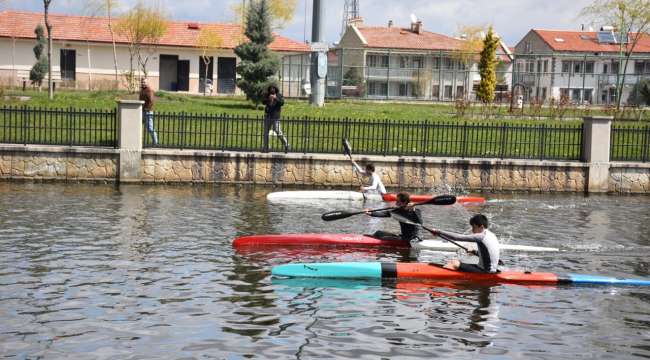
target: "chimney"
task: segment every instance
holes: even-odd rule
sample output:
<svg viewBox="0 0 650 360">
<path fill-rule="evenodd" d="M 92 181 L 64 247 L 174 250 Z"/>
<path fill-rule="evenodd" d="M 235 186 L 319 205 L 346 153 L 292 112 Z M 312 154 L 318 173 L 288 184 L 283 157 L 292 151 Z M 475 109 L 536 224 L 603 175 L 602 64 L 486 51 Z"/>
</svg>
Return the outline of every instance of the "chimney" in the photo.
<svg viewBox="0 0 650 360">
<path fill-rule="evenodd" d="M 393 20 L 389 20 L 388 23 L 388 29 L 391 29 L 393 26 Z"/>
<path fill-rule="evenodd" d="M 348 22 L 348 26 L 353 26 L 358 27 L 363 26 L 363 18 L 361 17 L 354 17 L 356 18 L 349 19 Z"/>
<path fill-rule="evenodd" d="M 417 34 L 420 34 L 422 30 L 422 21 L 418 21 L 411 24 L 411 31 Z"/>
</svg>

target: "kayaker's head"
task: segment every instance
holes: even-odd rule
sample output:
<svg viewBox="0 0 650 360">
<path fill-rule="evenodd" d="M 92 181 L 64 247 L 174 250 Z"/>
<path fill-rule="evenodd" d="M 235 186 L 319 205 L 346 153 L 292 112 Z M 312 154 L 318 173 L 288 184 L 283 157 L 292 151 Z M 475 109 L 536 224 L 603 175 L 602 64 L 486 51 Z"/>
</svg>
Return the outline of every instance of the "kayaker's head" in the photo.
<svg viewBox="0 0 650 360">
<path fill-rule="evenodd" d="M 401 192 L 396 195 L 396 206 L 399 207 L 405 207 L 409 204 L 410 200 L 410 194 L 406 192 Z"/>
<path fill-rule="evenodd" d="M 371 163 L 370 163 L 365 166 L 365 168 L 366 172 L 373 173 L 375 172 L 375 166 Z"/>
<path fill-rule="evenodd" d="M 475 233 L 480 233 L 487 229 L 489 225 L 488 220 L 486 216 L 482 214 L 476 214 L 472 218 L 471 217 L 469 222 L 472 228 L 472 232 Z"/>
</svg>

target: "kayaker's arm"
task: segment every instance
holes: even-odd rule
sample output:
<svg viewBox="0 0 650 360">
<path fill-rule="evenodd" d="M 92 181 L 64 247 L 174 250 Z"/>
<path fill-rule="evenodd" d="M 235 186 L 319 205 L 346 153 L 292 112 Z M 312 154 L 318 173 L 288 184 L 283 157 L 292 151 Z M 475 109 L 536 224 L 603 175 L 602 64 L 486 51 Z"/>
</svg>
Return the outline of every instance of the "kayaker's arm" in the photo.
<svg viewBox="0 0 650 360">
<path fill-rule="evenodd" d="M 351 161 L 355 170 L 356 171 L 363 176 L 368 176 L 367 172 L 358 165 L 355 161 L 351 159 Z"/>
<path fill-rule="evenodd" d="M 483 241 L 484 235 L 483 233 L 463 234 L 434 229 L 434 233 L 444 239 L 450 239 L 454 241 L 467 242 L 471 242 L 478 243 Z"/>
<path fill-rule="evenodd" d="M 389 210 L 381 211 L 376 211 L 372 212 L 368 211 L 370 209 L 366 209 L 366 214 L 372 217 L 391 217 L 390 211 Z"/>
</svg>

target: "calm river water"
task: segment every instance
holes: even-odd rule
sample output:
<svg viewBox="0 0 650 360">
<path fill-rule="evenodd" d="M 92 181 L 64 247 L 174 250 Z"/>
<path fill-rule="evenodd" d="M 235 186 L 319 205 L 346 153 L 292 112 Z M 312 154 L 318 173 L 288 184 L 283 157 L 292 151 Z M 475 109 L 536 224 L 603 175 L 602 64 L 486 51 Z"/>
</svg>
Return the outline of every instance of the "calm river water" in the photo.
<svg viewBox="0 0 650 360">
<path fill-rule="evenodd" d="M 650 288 L 592 286 L 529 287 L 508 285 L 488 287 L 401 282 L 383 285 L 359 282 L 284 281 L 270 278 L 271 266 L 293 261 L 419 260 L 441 262 L 458 255 L 453 253 L 362 250 L 271 249 L 236 252 L 230 242 L 238 235 L 283 232 L 363 232 L 398 229 L 394 220 L 359 216 L 328 223 L 319 220 L 323 211 L 360 209 L 361 205 L 349 202 L 286 204 L 267 204 L 265 195 L 271 188 L 223 186 L 134 186 L 0 183 L 0 356 L 19 359 L 177 359 L 206 358 L 229 359 L 335 359 L 470 358 L 501 359 L 650 358 Z M 491 218 L 493 231 L 506 243 L 562 247 L 562 253 L 526 254 L 506 253 L 503 260 L 511 268 L 650 278 L 650 197 L 517 194 L 488 194 L 489 202 L 481 207 L 422 207 L 427 225 L 465 232 L 469 215 L 481 211 Z"/>
</svg>

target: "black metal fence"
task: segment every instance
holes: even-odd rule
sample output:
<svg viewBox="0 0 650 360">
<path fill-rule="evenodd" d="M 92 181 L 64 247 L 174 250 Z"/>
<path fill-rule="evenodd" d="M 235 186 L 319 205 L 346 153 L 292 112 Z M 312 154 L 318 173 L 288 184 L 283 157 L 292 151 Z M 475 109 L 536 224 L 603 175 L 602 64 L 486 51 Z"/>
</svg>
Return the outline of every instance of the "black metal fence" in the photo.
<svg viewBox="0 0 650 360">
<path fill-rule="evenodd" d="M 650 161 L 650 124 L 636 124 L 632 125 L 622 124 L 616 124 L 612 126 L 611 135 L 611 139 L 610 160 L 615 161 L 623 161 L 646 162 Z"/>
<path fill-rule="evenodd" d="M 3 106 L 0 110 L 0 143 L 82 146 L 96 146 L 117 147 L 117 121 L 116 110 L 91 110 L 68 108 L 30 108 L 26 106 L 19 107 Z"/>
<path fill-rule="evenodd" d="M 582 154 L 582 124 L 559 124 L 519 125 L 504 123 L 486 124 L 464 121 L 437 122 L 429 121 L 368 120 L 317 118 L 286 118 L 281 121 L 283 133 L 288 138 L 292 152 L 305 153 L 342 153 L 341 138 L 347 137 L 354 147 L 354 152 L 358 154 L 376 155 L 496 158 L 579 160 Z M 186 149 L 261 151 L 263 142 L 263 118 L 225 115 L 174 113 L 157 113 L 154 119 L 160 143 L 155 147 Z M 270 140 L 271 151 L 284 151 L 281 142 L 274 139 L 275 134 L 271 131 Z M 154 147 L 145 128 L 143 142 L 145 147 Z"/>
</svg>

